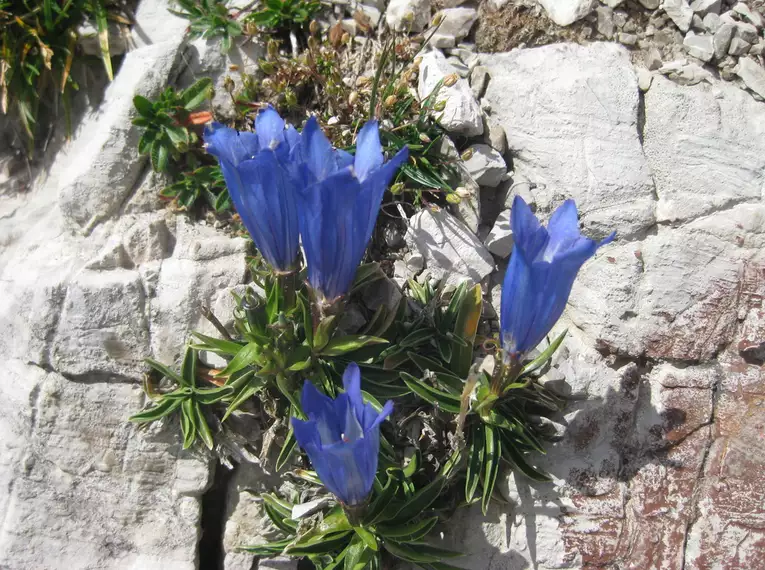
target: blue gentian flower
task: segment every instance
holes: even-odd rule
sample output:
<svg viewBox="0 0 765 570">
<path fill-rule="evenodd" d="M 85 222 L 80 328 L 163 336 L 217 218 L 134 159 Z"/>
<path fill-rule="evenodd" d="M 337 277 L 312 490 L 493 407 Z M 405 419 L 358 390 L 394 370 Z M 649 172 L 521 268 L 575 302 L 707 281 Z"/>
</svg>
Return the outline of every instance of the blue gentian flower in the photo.
<svg viewBox="0 0 765 570">
<path fill-rule="evenodd" d="M 287 125 L 275 110 L 269 106 L 258 114 L 255 121 L 255 132 L 239 132 L 215 122 L 207 128 L 204 135 L 207 151 L 218 158 L 226 184 L 234 205 L 256 246 L 268 263 L 278 272 L 292 271 L 297 256 L 299 243 L 299 230 L 296 197 L 298 180 L 296 167 L 291 159 L 291 152 L 299 142 L 299 135 L 291 125 Z"/>
<path fill-rule="evenodd" d="M 300 194 L 301 204 L 299 211 L 301 237 L 307 265 L 307 279 L 313 290 L 322 300 L 330 302 L 348 292 L 373 231 L 383 195 L 397 170 L 408 159 L 408 150 L 405 146 L 388 163 L 384 162 L 377 121 L 368 121 L 358 134 L 355 157 L 341 150 L 334 149 L 319 127 L 313 116 L 307 123 L 301 134 L 301 168 L 303 180 L 303 188 Z"/>
<path fill-rule="evenodd" d="M 305 381 L 301 402 L 303 410 L 309 419 L 307 421 L 291 418 L 296 441 L 307 454 L 318 476 L 327 488 L 344 504 L 349 506 L 362 504 L 370 493 L 377 469 L 380 438 L 379 430 L 380 423 L 392 413 L 393 403 L 388 400 L 379 414 L 371 404 L 365 404 L 362 399 L 359 368 L 354 362 L 346 368 L 343 378 L 345 391 L 334 400 L 318 391 L 309 381 Z"/>
<path fill-rule="evenodd" d="M 577 274 L 584 262 L 593 256 L 598 248 L 614 239 L 615 232 L 599 243 L 581 235 L 579 231 L 577 208 L 573 200 L 567 200 L 553 213 L 547 228 L 543 227 L 522 198 L 515 196 L 511 212 L 511 227 L 514 239 L 514 246 L 504 281 L 501 299 L 501 327 L 502 344 L 509 358 L 517 359 L 523 353 L 536 347 L 549 332 L 562 314 L 568 299 Z"/>
</svg>

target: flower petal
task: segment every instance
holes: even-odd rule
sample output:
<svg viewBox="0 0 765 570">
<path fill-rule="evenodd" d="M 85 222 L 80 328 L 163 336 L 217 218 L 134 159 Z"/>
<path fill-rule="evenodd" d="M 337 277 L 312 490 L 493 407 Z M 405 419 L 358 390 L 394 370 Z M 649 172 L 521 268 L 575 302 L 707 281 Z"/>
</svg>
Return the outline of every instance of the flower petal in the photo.
<svg viewBox="0 0 765 570">
<path fill-rule="evenodd" d="M 285 136 L 284 132 L 285 128 L 285 123 L 278 113 L 271 105 L 260 111 L 256 117 L 255 124 L 255 129 L 261 149 L 274 148 L 279 144 L 284 141 Z"/>
<path fill-rule="evenodd" d="M 244 160 L 253 158 L 259 150 L 259 145 L 258 140 L 254 133 L 244 132 L 240 132 L 224 126 L 219 123 L 215 122 L 205 128 L 203 136 L 207 152 L 222 160 L 228 161 L 231 165 L 235 167 Z"/>
<path fill-rule="evenodd" d="M 521 197 L 516 195 L 513 202 L 511 212 L 511 227 L 513 234 L 514 242 L 523 253 L 526 260 L 530 263 L 534 261 L 543 253 L 548 240 L 548 232 L 540 223 L 527 204 Z"/>
<path fill-rule="evenodd" d="M 322 131 L 314 115 L 307 122 L 301 134 L 302 157 L 308 170 L 313 177 L 313 181 L 322 181 L 335 171 L 337 167 L 334 151 L 331 144 Z"/>
<path fill-rule="evenodd" d="M 304 412 L 310 420 L 315 422 L 317 431 L 320 437 L 322 445 L 327 445 L 341 441 L 344 427 L 344 414 L 338 417 L 336 410 L 336 401 L 320 392 L 312 383 L 307 380 L 305 380 L 301 396 L 301 405 Z"/>
<path fill-rule="evenodd" d="M 356 176 L 362 181 L 366 180 L 370 173 L 378 169 L 383 163 L 383 155 L 380 141 L 378 124 L 376 120 L 369 120 L 362 128 L 357 136 L 354 166 Z"/>
</svg>

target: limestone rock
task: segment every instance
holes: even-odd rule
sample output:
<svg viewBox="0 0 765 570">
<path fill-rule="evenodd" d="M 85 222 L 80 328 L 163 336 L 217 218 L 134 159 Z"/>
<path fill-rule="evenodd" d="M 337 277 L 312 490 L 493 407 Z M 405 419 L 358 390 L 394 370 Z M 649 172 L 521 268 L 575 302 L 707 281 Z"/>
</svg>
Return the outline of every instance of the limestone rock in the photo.
<svg viewBox="0 0 765 570">
<path fill-rule="evenodd" d="M 688 0 L 663 0 L 661 7 L 682 32 L 687 32 L 690 28 L 694 12 L 689 5 Z"/>
<path fill-rule="evenodd" d="M 0 385 L 0 431 L 3 448 L 0 477 L 4 491 L 0 496 L 0 505 L 6 525 L 0 535 L 0 566 L 22 570 L 46 568 L 99 568 L 109 570 L 128 568 L 193 570 L 196 566 L 196 547 L 201 510 L 199 498 L 211 481 L 206 462 L 188 456 L 185 466 L 177 461 L 177 452 L 167 435 L 159 436 L 154 428 L 141 434 L 125 417 L 140 409 L 145 399 L 138 384 L 69 382 L 61 376 L 17 361 L 6 362 L 6 381 Z"/>
<path fill-rule="evenodd" d="M 129 52 L 125 57 L 119 73 L 105 93 L 101 116 L 85 120 L 76 137 L 77 141 L 66 153 L 73 158 L 60 180 L 59 203 L 66 220 L 77 227 L 89 229 L 95 224 L 113 215 L 133 189 L 146 160 L 146 156 L 139 158 L 137 144 L 141 134 L 140 129 L 130 123 L 136 115 L 132 98 L 138 94 L 153 99 L 166 86 L 176 66 L 182 39 L 178 38 Z"/>
<path fill-rule="evenodd" d="M 391 0 L 388 5 L 386 13 L 386 22 L 391 29 L 397 31 L 407 31 L 418 32 L 424 30 L 430 22 L 430 13 L 431 7 L 430 0 Z"/>
<path fill-rule="evenodd" d="M 760 65 L 751 57 L 740 58 L 738 65 L 734 71 L 744 82 L 746 86 L 759 96 L 765 98 L 765 69 Z"/>
<path fill-rule="evenodd" d="M 482 56 L 492 76 L 485 97 L 495 111 L 492 120 L 505 128 L 515 171 L 535 184 L 531 192 L 542 211 L 549 212 L 564 198 L 575 198 L 584 226 L 595 237 L 605 237 L 615 228 L 622 237 L 644 231 L 654 223 L 653 181 L 637 133 L 639 88 L 625 49 L 606 43 L 596 43 L 590 46 L 563 44 Z"/>
<path fill-rule="evenodd" d="M 694 13 L 699 14 L 702 18 L 711 13 L 715 14 L 719 14 L 721 9 L 721 0 L 694 0 L 690 6 Z"/>
<path fill-rule="evenodd" d="M 709 35 L 693 35 L 689 32 L 686 36 L 683 44 L 687 48 L 690 55 L 699 59 L 705 62 L 710 62 L 715 53 L 713 42 L 713 36 Z"/>
<path fill-rule="evenodd" d="M 477 182 L 480 186 L 496 187 L 502 180 L 507 172 L 507 166 L 501 154 L 488 145 L 484 144 L 477 144 L 469 147 L 463 154 L 463 159 L 464 165 L 471 178 Z M 469 158 L 464 157 L 469 154 Z"/>
<path fill-rule="evenodd" d="M 735 29 L 735 25 L 728 23 L 722 23 L 714 33 L 713 42 L 714 56 L 716 60 L 721 61 L 728 52 Z"/>
<path fill-rule="evenodd" d="M 495 223 L 485 241 L 486 248 L 493 254 L 501 258 L 505 258 L 509 257 L 513 247 L 513 236 L 510 224 L 510 210 L 503 210 L 499 215 Z"/>
<path fill-rule="evenodd" d="M 483 122 L 481 116 L 481 110 L 471 91 L 469 84 L 465 79 L 458 78 L 452 86 L 442 86 L 438 93 L 436 100 L 445 102 L 445 107 L 438 115 L 441 124 L 447 131 L 468 136 L 479 135 L 483 133 Z M 418 94 L 422 100 L 429 96 L 440 81 L 451 74 L 455 73 L 455 69 L 447 62 L 445 56 L 438 51 L 432 51 L 424 55 L 420 65 L 420 72 L 418 84 Z"/>
<path fill-rule="evenodd" d="M 646 95 L 646 120 L 644 132 L 644 150 L 654 177 L 658 198 L 657 215 L 658 221 L 678 221 L 692 219 L 743 201 L 760 199 L 762 191 L 762 173 L 765 166 L 765 109 L 735 86 L 719 83 L 713 87 L 701 84 L 693 87 L 679 87 L 661 77 L 656 77 L 651 88 Z M 697 168 L 697 164 L 705 164 L 706 168 Z"/>
<path fill-rule="evenodd" d="M 423 209 L 409 220 L 409 230 L 406 237 L 409 249 L 418 253 L 424 258 L 428 272 L 435 278 L 445 277 L 448 283 L 456 284 L 464 280 L 474 283 L 479 282 L 493 270 L 493 258 L 480 241 L 458 220 L 444 210 L 433 211 L 429 209 Z"/>
<path fill-rule="evenodd" d="M 591 12 L 595 4 L 595 0 L 539 0 L 539 2 L 551 19 L 560 26 L 567 26 L 584 17 Z"/>
<path fill-rule="evenodd" d="M 433 36 L 431 40 L 432 44 L 436 47 L 442 48 L 447 47 L 454 47 L 461 40 L 469 34 L 470 30 L 478 17 L 478 13 L 476 9 L 467 7 L 445 8 L 438 13 L 442 19 L 437 31 Z"/>
</svg>

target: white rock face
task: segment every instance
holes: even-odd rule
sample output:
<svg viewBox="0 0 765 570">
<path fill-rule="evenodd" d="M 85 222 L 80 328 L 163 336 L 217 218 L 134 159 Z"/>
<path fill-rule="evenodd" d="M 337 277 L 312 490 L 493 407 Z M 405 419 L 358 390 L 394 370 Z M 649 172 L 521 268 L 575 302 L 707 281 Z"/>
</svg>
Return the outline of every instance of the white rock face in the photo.
<svg viewBox="0 0 765 570">
<path fill-rule="evenodd" d="M 544 8 L 550 18 L 557 24 L 561 26 L 567 26 L 582 18 L 591 12 L 594 8 L 596 3 L 595 0 L 538 0 L 539 4 Z"/>
<path fill-rule="evenodd" d="M 751 57 L 746 57 L 740 59 L 735 70 L 736 74 L 741 77 L 747 87 L 762 98 L 765 98 L 765 69 Z"/>
<path fill-rule="evenodd" d="M 505 128 L 515 171 L 537 185 L 532 192 L 542 211 L 550 211 L 566 196 L 576 199 L 586 231 L 597 237 L 603 237 L 615 229 L 624 237 L 643 232 L 655 223 L 654 189 L 650 169 L 643 154 L 638 133 L 638 89 L 636 77 L 625 50 L 612 44 L 597 43 L 587 47 L 567 44 L 481 56 L 493 77 L 484 96 L 494 111 L 491 120 Z"/>
<path fill-rule="evenodd" d="M 702 84 L 690 87 L 681 87 L 662 77 L 656 77 L 651 88 L 646 95 L 646 114 L 644 148 L 656 185 L 658 200 L 657 217 L 660 222 L 673 222 L 693 219 L 744 201 L 755 201 L 761 199 L 763 188 L 763 172 L 765 168 L 765 108 L 745 92 L 733 85 L 718 83 L 713 86 Z"/>
<path fill-rule="evenodd" d="M 386 13 L 386 21 L 389 27 L 396 31 L 407 31 L 418 32 L 423 30 L 429 25 L 431 14 L 431 7 L 430 0 L 390 0 Z"/>
<path fill-rule="evenodd" d="M 451 86 L 442 86 L 435 101 L 445 101 L 444 110 L 436 113 L 440 123 L 447 131 L 467 136 L 479 135 L 483 133 L 483 124 L 480 107 L 472 93 L 471 89 L 467 80 L 458 77 L 456 82 Z M 418 84 L 418 93 L 421 99 L 428 97 L 436 87 L 439 81 L 457 72 L 440 51 L 436 50 L 425 54 L 420 65 L 420 72 Z"/>
<path fill-rule="evenodd" d="M 181 44 L 181 37 L 158 44 L 154 44 L 128 53 L 115 80 L 107 89 L 101 111 L 81 126 L 74 144 L 66 151 L 70 157 L 69 166 L 61 177 L 59 196 L 60 207 L 67 221 L 75 226 L 89 230 L 97 223 L 114 214 L 134 188 L 147 157 L 139 157 L 137 147 L 141 131 L 130 122 L 137 116 L 132 99 L 137 94 L 153 99 L 166 86 L 176 65 Z"/>
<path fill-rule="evenodd" d="M 428 209 L 423 209 L 410 218 L 406 240 L 410 250 L 418 253 L 424 258 L 427 270 L 431 276 L 438 279 L 446 277 L 447 283 L 456 284 L 464 280 L 474 283 L 479 282 L 493 270 L 494 266 L 492 256 L 470 230 L 461 222 L 444 210 L 433 211 Z"/>
</svg>

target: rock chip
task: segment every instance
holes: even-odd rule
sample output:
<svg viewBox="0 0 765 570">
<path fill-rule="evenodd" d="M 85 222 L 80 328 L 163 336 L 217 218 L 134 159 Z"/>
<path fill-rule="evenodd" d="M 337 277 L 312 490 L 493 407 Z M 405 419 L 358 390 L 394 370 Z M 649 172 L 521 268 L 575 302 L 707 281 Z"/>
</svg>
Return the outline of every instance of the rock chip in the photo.
<svg viewBox="0 0 765 570">
<path fill-rule="evenodd" d="M 559 26 L 567 26 L 584 17 L 590 13 L 595 5 L 595 0 L 538 0 L 550 18 Z"/>
<path fill-rule="evenodd" d="M 481 186 L 496 187 L 503 179 L 507 171 L 507 166 L 502 156 L 499 152 L 488 145 L 484 144 L 476 144 L 469 147 L 463 154 L 463 159 L 465 168 L 472 178 Z M 466 154 L 470 157 L 465 159 Z"/>
<path fill-rule="evenodd" d="M 478 65 L 470 72 L 470 84 L 472 92 L 475 98 L 478 99 L 482 98 L 489 80 L 490 79 L 488 71 L 486 67 Z"/>
<path fill-rule="evenodd" d="M 720 18 L 718 14 L 712 13 L 708 13 L 703 19 L 703 25 L 705 30 L 711 33 L 715 34 L 718 30 L 722 24 L 722 20 Z"/>
<path fill-rule="evenodd" d="M 442 21 L 430 42 L 436 47 L 443 48 L 447 48 L 456 46 L 458 42 L 469 34 L 470 30 L 478 17 L 478 13 L 476 9 L 467 7 L 445 8 L 437 14 L 441 16 Z"/>
<path fill-rule="evenodd" d="M 659 69 L 662 65 L 662 56 L 660 51 L 656 47 L 652 47 L 644 53 L 644 62 L 647 68 L 652 71 Z"/>
<path fill-rule="evenodd" d="M 511 210 L 507 209 L 501 212 L 485 241 L 486 248 L 493 254 L 504 259 L 509 257 L 513 247 L 513 236 L 510 224 L 511 218 Z"/>
<path fill-rule="evenodd" d="M 694 12 L 689 5 L 687 0 L 663 0 L 661 7 L 665 12 L 682 32 L 687 32 L 690 28 Z"/>
<path fill-rule="evenodd" d="M 439 114 L 441 124 L 447 131 L 468 136 L 479 135 L 483 133 L 483 124 L 480 107 L 473 95 L 468 83 L 465 79 L 460 78 L 451 86 L 442 86 L 436 98 L 437 102 L 444 101 L 445 107 Z M 420 66 L 420 73 L 418 81 L 418 94 L 421 99 L 428 97 L 443 78 L 455 73 L 455 69 L 447 62 L 445 56 L 437 50 L 424 54 Z"/>
<path fill-rule="evenodd" d="M 429 25 L 431 14 L 431 7 L 430 0 L 391 0 L 386 11 L 386 21 L 389 27 L 393 30 L 401 32 L 406 31 L 418 32 L 423 30 Z"/>
<path fill-rule="evenodd" d="M 734 37 L 731 41 L 728 50 L 728 54 L 734 56 L 739 56 L 747 54 L 751 48 L 751 44 L 743 39 L 739 37 Z"/>
<path fill-rule="evenodd" d="M 407 234 L 407 242 L 411 251 L 418 253 L 424 258 L 428 272 L 435 278 L 445 277 L 450 284 L 456 284 L 466 279 L 471 283 L 477 283 L 484 279 L 495 267 L 491 254 L 467 227 L 444 210 L 423 209 L 412 217 L 409 221 L 410 228 Z"/>
<path fill-rule="evenodd" d="M 752 24 L 745 22 L 736 22 L 736 32 L 735 36 L 745 41 L 750 44 L 758 43 L 759 38 L 757 28 Z"/>
<path fill-rule="evenodd" d="M 504 128 L 499 125 L 491 123 L 490 122 L 488 132 L 488 139 L 487 141 L 489 145 L 503 156 L 507 153 L 508 147 L 507 137 Z"/>
<path fill-rule="evenodd" d="M 613 9 L 607 6 L 600 6 L 596 8 L 597 18 L 597 31 L 609 40 L 614 37 L 615 27 Z"/>
<path fill-rule="evenodd" d="M 659 8 L 661 1 L 662 0 L 638 0 L 641 5 L 647 9 L 652 10 Z"/>
<path fill-rule="evenodd" d="M 744 19 L 759 28 L 763 27 L 763 18 L 762 14 L 756 11 L 752 11 L 746 3 L 742 2 L 739 2 L 733 6 L 733 11 L 740 15 Z"/>
</svg>

